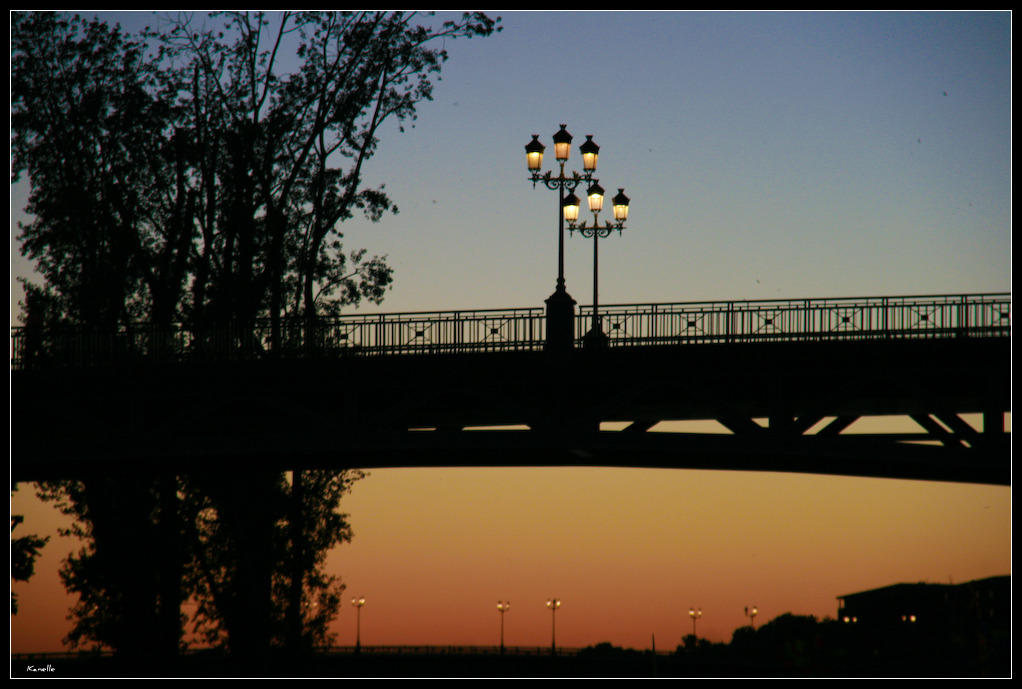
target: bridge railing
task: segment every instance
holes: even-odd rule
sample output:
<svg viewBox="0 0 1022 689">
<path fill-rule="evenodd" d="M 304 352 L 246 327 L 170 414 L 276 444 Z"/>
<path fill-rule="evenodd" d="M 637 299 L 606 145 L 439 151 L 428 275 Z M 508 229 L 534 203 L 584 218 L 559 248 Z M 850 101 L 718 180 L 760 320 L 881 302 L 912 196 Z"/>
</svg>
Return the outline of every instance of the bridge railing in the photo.
<svg viewBox="0 0 1022 689">
<path fill-rule="evenodd" d="M 877 297 L 713 302 L 697 303 L 615 305 L 600 307 L 599 313 L 603 331 L 608 335 L 611 346 L 630 346 L 634 345 L 879 339 L 938 338 L 995 335 L 1008 335 L 1010 331 L 1010 294 L 981 294 L 909 297 Z M 581 307 L 576 330 L 584 333 L 591 327 L 592 307 Z"/>
<path fill-rule="evenodd" d="M 439 353 L 474 351 L 505 351 L 541 349 L 545 340 L 545 313 L 543 308 L 524 308 L 499 310 L 399 313 L 342 317 L 319 321 L 313 329 L 314 347 L 337 350 L 349 349 L 352 353 L 379 354 Z M 296 323 L 298 332 L 291 342 L 304 347 L 308 330 L 303 323 Z"/>
<path fill-rule="evenodd" d="M 100 332 L 79 327 L 34 328 L 17 326 L 11 330 L 11 369 L 34 367 L 89 367 L 126 364 L 135 361 L 224 361 L 267 357 L 358 356 L 542 350 L 546 343 L 546 315 L 543 308 L 517 309 L 351 315 L 309 322 L 304 319 L 283 320 L 276 330 L 268 320 L 203 328 L 181 324 L 161 330 L 144 323 L 123 325 L 113 332 Z M 996 336 L 1010 336 L 1010 294 L 981 294 L 910 297 L 882 297 L 612 305 L 600 307 L 602 326 L 612 346 L 717 343 Z M 575 332 L 579 338 L 591 327 L 591 307 L 583 306 L 577 314 Z"/>
<path fill-rule="evenodd" d="M 146 323 L 125 324 L 112 332 L 72 326 L 46 328 L 16 327 L 11 329 L 11 370 L 37 366 L 77 368 L 127 364 L 136 361 L 226 361 L 256 359 L 270 356 L 292 358 L 315 356 L 357 356 L 541 350 L 545 342 L 546 324 L 544 308 L 534 308 L 464 311 L 391 313 L 315 319 L 283 319 L 276 330 L 268 318 L 248 323 L 233 322 L 205 328 L 181 324 L 159 330 Z"/>
</svg>

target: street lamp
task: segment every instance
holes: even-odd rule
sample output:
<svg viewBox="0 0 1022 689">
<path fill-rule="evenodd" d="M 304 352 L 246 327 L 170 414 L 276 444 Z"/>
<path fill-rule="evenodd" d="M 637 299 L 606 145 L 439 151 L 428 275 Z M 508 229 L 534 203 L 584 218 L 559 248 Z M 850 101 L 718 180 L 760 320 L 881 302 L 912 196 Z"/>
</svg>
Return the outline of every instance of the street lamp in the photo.
<svg viewBox="0 0 1022 689">
<path fill-rule="evenodd" d="M 539 134 L 534 134 L 532 140 L 525 146 L 527 165 L 534 188 L 541 183 L 549 189 L 559 191 L 558 262 L 558 272 L 555 291 L 547 300 L 547 348 L 570 348 L 574 338 L 574 307 L 576 303 L 566 291 L 564 275 L 564 202 L 566 192 L 570 194 L 584 182 L 590 186 L 597 182 L 593 177 L 597 164 L 599 148 L 590 135 L 586 135 L 586 140 L 579 148 L 583 163 L 583 172 L 565 173 L 565 164 L 569 158 L 572 136 L 566 131 L 566 125 L 562 124 L 558 132 L 553 135 L 554 153 L 560 169 L 556 177 L 552 171 L 541 172 L 545 146 L 539 140 Z"/>
<path fill-rule="evenodd" d="M 755 629 L 755 618 L 758 613 L 758 610 L 756 606 L 752 606 L 751 611 L 747 606 L 745 609 L 745 615 L 750 618 L 752 628 Z"/>
<path fill-rule="evenodd" d="M 607 237 L 616 229 L 620 235 L 628 216 L 629 199 L 624 193 L 623 188 L 619 188 L 619 193 L 612 198 L 615 222 L 605 221 L 603 226 L 599 226 L 597 218 L 603 206 L 604 190 L 596 181 L 587 189 L 588 205 L 594 217 L 592 227 L 585 222 L 577 224 L 578 212 L 580 204 L 578 197 L 572 192 L 563 202 L 565 219 L 569 222 L 569 229 L 572 234 L 577 230 L 584 237 L 593 239 L 593 297 L 591 330 L 582 338 L 586 347 L 605 347 L 609 339 L 602 329 L 598 312 L 598 239 Z"/>
<path fill-rule="evenodd" d="M 351 602 L 352 606 L 356 608 L 357 615 L 356 638 L 356 653 L 360 653 L 360 614 L 361 608 L 366 604 L 366 600 L 363 596 L 358 598 L 353 598 Z"/>
<path fill-rule="evenodd" d="M 504 602 L 498 601 L 497 608 L 501 615 L 500 652 L 502 656 L 504 653 L 504 614 L 510 609 L 510 601 Z"/>
<path fill-rule="evenodd" d="M 555 633 L 556 627 L 555 621 L 556 610 L 561 606 L 561 602 L 558 598 L 553 598 L 548 600 L 546 604 L 549 609 L 551 609 L 552 615 L 552 655 L 556 655 L 556 637 Z"/>
<path fill-rule="evenodd" d="M 692 619 L 693 623 L 693 636 L 697 638 L 696 629 L 696 624 L 698 620 L 703 614 L 701 608 L 697 609 L 690 608 L 689 614 Z"/>
</svg>

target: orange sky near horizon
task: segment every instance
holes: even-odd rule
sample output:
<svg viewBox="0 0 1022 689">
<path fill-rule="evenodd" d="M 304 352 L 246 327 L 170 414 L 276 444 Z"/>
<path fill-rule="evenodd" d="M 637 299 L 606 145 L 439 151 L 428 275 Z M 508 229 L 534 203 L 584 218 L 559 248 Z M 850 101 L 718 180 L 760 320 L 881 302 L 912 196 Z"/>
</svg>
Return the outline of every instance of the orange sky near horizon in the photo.
<svg viewBox="0 0 1022 689">
<path fill-rule="evenodd" d="M 735 629 L 748 623 L 744 607 L 758 606 L 757 627 L 784 613 L 835 617 L 840 595 L 902 582 L 962 582 L 1011 572 L 1010 487 L 758 472 L 563 467 L 559 468 L 440 468 L 372 470 L 343 501 L 356 537 L 330 554 L 327 567 L 346 581 L 345 604 L 333 626 L 339 645 L 354 645 L 356 616 L 348 602 L 355 595 L 368 599 L 361 613 L 362 645 L 497 645 L 501 628 L 497 600 L 512 601 L 504 622 L 507 645 L 548 647 L 551 642 L 551 614 L 544 602 L 554 596 L 564 601 L 556 617 L 557 646 L 580 647 L 606 642 L 625 647 L 672 649 L 692 630 L 689 607 L 702 608 L 698 636 L 728 643 Z M 21 612 L 11 620 L 12 653 L 60 651 L 70 599 L 61 589 L 56 569 L 76 544 L 56 536 L 46 545 L 32 582 L 15 585 Z M 60 519 L 48 505 L 40 507 L 28 485 L 12 496 L 12 513 L 27 514 L 23 533 L 51 533 Z"/>
</svg>

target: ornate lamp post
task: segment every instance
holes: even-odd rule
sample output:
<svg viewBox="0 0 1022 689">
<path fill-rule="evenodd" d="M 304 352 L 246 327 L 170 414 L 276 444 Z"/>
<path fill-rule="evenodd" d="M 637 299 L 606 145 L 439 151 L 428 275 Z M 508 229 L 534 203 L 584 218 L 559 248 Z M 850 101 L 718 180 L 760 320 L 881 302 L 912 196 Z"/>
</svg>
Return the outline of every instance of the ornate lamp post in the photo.
<svg viewBox="0 0 1022 689">
<path fill-rule="evenodd" d="M 755 629 L 755 618 L 758 613 L 758 609 L 754 605 L 751 609 L 747 607 L 745 609 L 745 615 L 750 618 L 752 628 Z"/>
<path fill-rule="evenodd" d="M 565 164 L 569 156 L 572 137 L 566 130 L 566 125 L 562 124 L 560 129 L 553 137 L 555 156 L 559 164 L 559 172 L 555 177 L 552 171 L 541 172 L 545 147 L 539 140 L 539 134 L 534 134 L 531 142 L 525 146 L 528 168 L 534 189 L 540 182 L 549 189 L 559 191 L 558 273 L 555 291 L 547 300 L 547 349 L 566 349 L 571 347 L 574 339 L 574 306 L 577 302 L 566 292 L 564 274 L 564 220 L 563 205 L 566 192 L 571 193 L 584 182 L 590 185 L 596 182 L 592 176 L 596 169 L 599 148 L 592 140 L 592 136 L 587 134 L 586 141 L 579 148 L 583 158 L 583 172 L 565 173 Z"/>
<path fill-rule="evenodd" d="M 577 231 L 584 237 L 593 239 L 593 297 L 591 330 L 582 338 L 586 347 L 605 347 L 609 339 L 602 329 L 598 312 L 598 239 L 607 237 L 616 229 L 620 235 L 628 216 L 629 199 L 624 193 L 623 188 L 619 188 L 619 193 L 613 197 L 614 224 L 607 220 L 603 226 L 598 225 L 597 217 L 603 206 L 604 189 L 595 181 L 587 190 L 588 206 L 594 217 L 592 227 L 585 222 L 578 225 L 577 221 L 580 204 L 578 197 L 572 192 L 562 201 L 564 218 L 568 221 L 570 233 Z"/>
<path fill-rule="evenodd" d="M 504 653 L 504 614 L 510 609 L 510 601 L 504 602 L 498 601 L 497 606 L 501 616 L 500 651 L 502 656 Z"/>
<path fill-rule="evenodd" d="M 561 606 L 561 602 L 558 598 L 553 598 L 548 600 L 546 604 L 549 609 L 551 609 L 552 615 L 552 655 L 556 655 L 556 637 L 555 633 L 556 627 L 555 623 L 556 617 L 556 610 Z"/>
<path fill-rule="evenodd" d="M 358 598 L 353 598 L 351 602 L 352 606 L 356 608 L 357 615 L 356 638 L 356 653 L 360 653 L 360 614 L 361 608 L 366 604 L 366 600 L 363 596 Z"/>
<path fill-rule="evenodd" d="M 692 619 L 693 623 L 693 636 L 697 638 L 696 628 L 697 620 L 701 617 L 703 613 L 701 608 L 697 609 L 690 608 L 689 614 Z"/>
</svg>

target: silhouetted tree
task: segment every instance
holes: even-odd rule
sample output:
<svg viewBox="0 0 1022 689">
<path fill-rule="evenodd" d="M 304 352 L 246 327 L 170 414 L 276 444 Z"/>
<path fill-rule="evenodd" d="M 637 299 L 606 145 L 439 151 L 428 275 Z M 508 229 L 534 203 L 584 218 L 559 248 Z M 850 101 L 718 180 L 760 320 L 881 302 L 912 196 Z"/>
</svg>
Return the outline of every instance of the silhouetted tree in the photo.
<svg viewBox="0 0 1022 689">
<path fill-rule="evenodd" d="M 341 579 L 324 571 L 325 559 L 330 549 L 351 539 L 352 533 L 346 515 L 337 511 L 341 498 L 363 474 L 357 471 L 294 471 L 287 481 L 276 472 L 249 472 L 243 477 L 226 481 L 217 475 L 191 476 L 187 510 L 193 517 L 189 525 L 196 555 L 189 574 L 189 590 L 193 591 L 198 605 L 192 629 L 208 643 L 243 653 L 271 644 L 306 650 L 329 642 L 327 625 L 340 609 Z M 259 589 L 258 604 L 254 604 L 254 591 Z"/>
<path fill-rule="evenodd" d="M 61 534 L 79 539 L 83 545 L 65 560 L 60 573 L 67 590 L 79 596 L 72 610 L 73 626 L 65 641 L 73 648 L 97 642 L 127 656 L 166 655 L 179 644 L 182 626 L 180 603 L 188 597 L 197 605 L 191 628 L 203 641 L 245 657 L 256 657 L 271 645 L 299 650 L 321 646 L 329 642 L 328 624 L 338 612 L 343 583 L 325 570 L 325 558 L 332 547 L 351 540 L 352 532 L 346 516 L 338 510 L 341 499 L 364 474 L 356 470 L 295 472 L 287 479 L 279 472 L 250 470 L 236 475 L 217 472 L 190 475 L 165 486 L 166 477 L 134 482 L 127 493 L 123 480 L 97 478 L 40 484 L 39 495 L 75 520 Z M 163 497 L 172 490 L 182 498 L 173 504 L 174 515 L 168 515 Z M 167 618 L 177 622 L 170 630 Z"/>
<path fill-rule="evenodd" d="M 103 22 L 47 12 L 11 13 L 11 87 L 12 173 L 16 182 L 26 172 L 31 191 L 26 209 L 32 220 L 21 226 L 21 253 L 34 260 L 59 319 L 108 331 L 127 320 L 153 317 L 162 310 L 172 313 L 174 298 L 163 294 L 184 284 L 183 260 L 189 247 L 171 235 L 174 184 L 167 158 L 174 111 L 172 92 L 167 94 L 165 80 L 143 42 L 130 40 Z"/>
<path fill-rule="evenodd" d="M 27 210 L 33 219 L 21 227 L 22 251 L 37 263 L 47 291 L 58 298 L 65 320 L 108 329 L 133 318 L 164 325 L 184 317 L 195 322 L 273 320 L 273 345 L 281 344 L 281 316 L 331 314 L 365 299 L 380 302 L 393 276 L 384 258 L 342 249 L 339 225 L 359 212 L 374 220 L 397 208 L 382 190 L 364 186 L 363 170 L 377 149 L 379 129 L 389 121 L 414 122 L 417 104 L 432 97 L 432 83 L 447 58 L 443 40 L 488 35 L 499 28 L 487 15 L 472 13 L 434 28 L 418 13 L 352 12 L 215 13 L 202 20 L 189 13 L 167 21 L 165 31 L 129 38 L 102 22 L 48 12 L 14 12 L 11 27 L 12 174 L 26 173 L 31 191 Z"/>
<path fill-rule="evenodd" d="M 23 515 L 11 515 L 11 580 L 26 582 L 34 575 L 35 560 L 39 556 L 41 548 L 48 542 L 49 537 L 41 538 L 35 535 L 28 535 L 15 538 L 13 534 L 15 528 L 24 522 Z M 18 614 L 17 596 L 12 589 L 11 596 L 11 615 Z M 11 491 L 17 490 L 16 484 Z"/>
<path fill-rule="evenodd" d="M 180 320 L 199 326 L 270 318 L 272 349 L 284 345 L 283 315 L 302 315 L 313 328 L 316 317 L 365 300 L 381 301 L 393 275 L 384 258 L 343 251 L 339 224 L 360 212 L 375 220 L 397 208 L 381 189 L 365 188 L 362 171 L 376 149 L 380 128 L 386 121 L 411 122 L 446 59 L 443 40 L 488 35 L 497 29 L 495 20 L 476 12 L 431 29 L 428 18 L 415 13 L 351 12 L 217 13 L 202 21 L 187 13 L 164 23 L 165 30 L 129 37 L 101 21 L 48 12 L 14 12 L 11 19 L 12 177 L 27 176 L 31 219 L 21 227 L 22 252 L 36 262 L 45 283 L 29 291 L 46 326 L 69 322 L 109 333 L 139 318 L 161 327 Z M 180 600 L 192 594 L 199 602 L 198 630 L 210 639 L 253 652 L 276 640 L 306 646 L 323 640 L 327 622 L 339 603 L 339 584 L 321 571 L 326 548 L 351 537 L 345 521 L 334 513 L 353 475 L 304 473 L 288 483 L 279 472 L 251 472 L 243 477 L 105 477 L 44 487 L 42 493 L 80 521 L 74 529 L 85 545 L 62 569 L 65 585 L 79 595 L 70 643 L 93 641 L 141 653 L 142 630 L 155 629 L 164 650 L 176 646 L 180 635 Z"/>
<path fill-rule="evenodd" d="M 173 655 L 176 651 L 181 631 L 180 605 L 184 595 L 180 585 L 180 557 L 167 557 L 178 550 L 178 538 L 169 538 L 159 528 L 171 521 L 161 512 L 160 492 L 177 488 L 161 486 L 162 479 L 126 481 L 108 477 L 94 477 L 83 481 L 64 481 L 39 484 L 39 495 L 43 500 L 55 503 L 58 510 L 74 519 L 60 534 L 75 537 L 83 544 L 63 562 L 60 575 L 66 589 L 79 597 L 71 613 L 72 627 L 64 641 L 74 648 L 88 644 L 97 644 L 112 648 L 127 656 Z"/>
<path fill-rule="evenodd" d="M 373 12 L 234 13 L 213 15 L 214 25 L 197 27 L 191 14 L 174 21 L 163 39 L 176 58 L 186 63 L 192 81 L 182 80 L 187 115 L 182 125 L 193 139 L 201 249 L 197 254 L 190 316 L 197 321 L 221 320 L 225 312 L 244 323 L 263 313 L 270 316 L 273 347 L 281 345 L 280 316 L 301 314 L 311 321 L 317 314 L 333 314 L 364 299 L 380 302 L 393 273 L 382 257 L 367 257 L 365 250 L 343 253 L 338 225 L 360 211 L 373 220 L 397 208 L 382 190 L 363 187 L 363 167 L 376 151 L 379 129 L 387 120 L 414 121 L 416 104 L 431 97 L 431 77 L 439 72 L 447 52 L 429 46 L 439 39 L 489 35 L 495 23 L 483 14 L 466 14 L 461 22 L 445 22 L 436 30 L 423 25 L 418 14 Z M 299 61 L 296 70 L 285 72 L 285 58 L 292 55 Z"/>
</svg>

